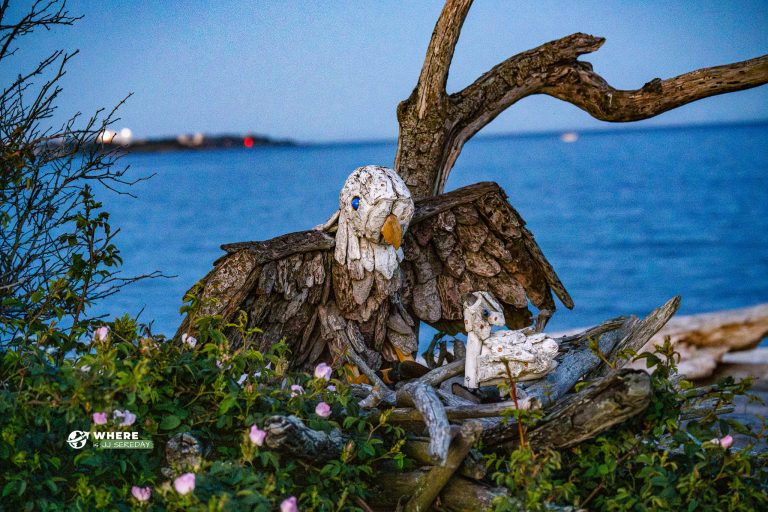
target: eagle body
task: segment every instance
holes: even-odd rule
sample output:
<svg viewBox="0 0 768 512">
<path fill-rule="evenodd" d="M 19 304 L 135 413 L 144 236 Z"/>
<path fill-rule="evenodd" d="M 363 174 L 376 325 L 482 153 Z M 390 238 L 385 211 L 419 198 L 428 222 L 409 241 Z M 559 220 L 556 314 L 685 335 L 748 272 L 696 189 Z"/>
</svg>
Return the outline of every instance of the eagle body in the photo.
<svg viewBox="0 0 768 512">
<path fill-rule="evenodd" d="M 268 240 L 222 245 L 225 254 L 214 263 L 214 268 L 194 288 L 200 307 L 184 319 L 176 335 L 196 332 L 195 320 L 202 315 L 219 315 L 226 324 L 244 311 L 248 328 L 259 328 L 244 338 L 239 329 L 231 328 L 226 332 L 235 347 L 244 344 L 263 351 L 284 338 L 291 348 L 293 365 L 308 368 L 322 361 L 340 364 L 345 351 L 354 350 L 374 371 L 416 354 L 420 320 L 448 332 L 463 331 L 462 294 L 489 289 L 497 298 L 510 330 L 531 325 L 530 301 L 547 318 L 555 309 L 552 290 L 569 309 L 573 305 L 571 298 L 501 188 L 496 183 L 480 183 L 411 204 L 407 188 L 392 170 L 370 166 L 355 170 L 341 191 L 339 219 L 335 229 L 313 230 L 287 234 Z M 375 186 L 376 194 L 363 195 L 363 186 Z"/>
</svg>

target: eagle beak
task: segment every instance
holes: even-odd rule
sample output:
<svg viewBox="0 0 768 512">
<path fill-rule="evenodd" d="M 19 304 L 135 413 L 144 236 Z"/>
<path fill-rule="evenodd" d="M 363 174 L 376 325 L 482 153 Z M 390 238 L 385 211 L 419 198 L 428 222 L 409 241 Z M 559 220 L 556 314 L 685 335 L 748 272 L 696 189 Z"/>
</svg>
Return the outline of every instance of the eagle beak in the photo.
<svg viewBox="0 0 768 512">
<path fill-rule="evenodd" d="M 389 214 L 386 219 L 381 230 L 381 233 L 385 242 L 393 246 L 396 250 L 400 248 L 402 240 L 402 229 L 398 219 L 394 214 Z"/>
</svg>

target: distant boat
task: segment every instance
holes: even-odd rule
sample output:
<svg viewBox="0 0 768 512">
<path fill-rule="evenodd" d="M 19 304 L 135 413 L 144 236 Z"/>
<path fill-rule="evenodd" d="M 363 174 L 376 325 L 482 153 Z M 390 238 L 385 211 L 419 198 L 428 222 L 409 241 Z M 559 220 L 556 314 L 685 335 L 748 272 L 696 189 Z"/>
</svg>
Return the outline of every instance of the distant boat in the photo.
<svg viewBox="0 0 768 512">
<path fill-rule="evenodd" d="M 566 132 L 562 134 L 561 133 L 560 140 L 563 142 L 567 143 L 571 143 L 575 142 L 579 139 L 579 135 L 575 132 Z"/>
</svg>

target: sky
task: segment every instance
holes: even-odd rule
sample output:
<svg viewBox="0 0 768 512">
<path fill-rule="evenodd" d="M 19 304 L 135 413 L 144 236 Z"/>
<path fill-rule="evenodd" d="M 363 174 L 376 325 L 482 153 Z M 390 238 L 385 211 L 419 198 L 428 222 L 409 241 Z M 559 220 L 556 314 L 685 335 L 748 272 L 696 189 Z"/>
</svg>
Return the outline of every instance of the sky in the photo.
<svg viewBox="0 0 768 512">
<path fill-rule="evenodd" d="M 257 133 L 309 142 L 393 139 L 397 137 L 396 105 L 410 94 L 418 76 L 429 39 L 443 4 L 438 1 L 317 1 L 313 2 L 211 1 L 119 1 L 74 0 L 67 3 L 70 13 L 85 15 L 76 25 L 25 36 L 17 55 L 0 66 L 2 82 L 28 69 L 53 49 L 81 50 L 69 66 L 58 103 L 60 119 L 78 111 L 88 114 L 101 107 L 111 107 L 130 92 L 116 128 L 128 126 L 138 138 L 187 133 Z M 519 52 L 578 31 L 606 37 L 606 43 L 598 52 L 582 57 L 616 88 L 633 89 L 656 77 L 666 78 L 700 68 L 748 59 L 768 53 L 768 3 L 764 1 L 629 1 L 607 0 L 513 2 L 477 0 L 468 15 L 456 51 L 448 83 L 449 93 L 461 89 L 494 65 Z M 596 120 L 573 106 L 548 97 L 536 95 L 514 105 L 483 130 L 482 134 L 493 134 L 616 127 Z M 649 126 L 763 120 L 768 119 L 768 86 L 702 100 L 634 125 Z M 18 16 L 28 1 L 15 1 L 8 19 Z"/>
</svg>

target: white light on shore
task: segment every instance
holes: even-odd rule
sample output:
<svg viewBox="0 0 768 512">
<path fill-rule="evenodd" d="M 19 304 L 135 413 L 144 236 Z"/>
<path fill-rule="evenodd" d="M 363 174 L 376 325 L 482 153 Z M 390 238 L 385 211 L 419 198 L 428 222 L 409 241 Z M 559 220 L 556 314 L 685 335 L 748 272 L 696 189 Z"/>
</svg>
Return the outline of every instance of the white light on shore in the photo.
<svg viewBox="0 0 768 512">
<path fill-rule="evenodd" d="M 572 143 L 577 141 L 579 137 L 577 133 L 575 132 L 564 132 L 560 137 L 561 141 L 567 143 Z"/>
<path fill-rule="evenodd" d="M 110 144 L 118 133 L 112 130 L 106 129 L 97 135 L 97 142 L 101 143 Z"/>
</svg>

